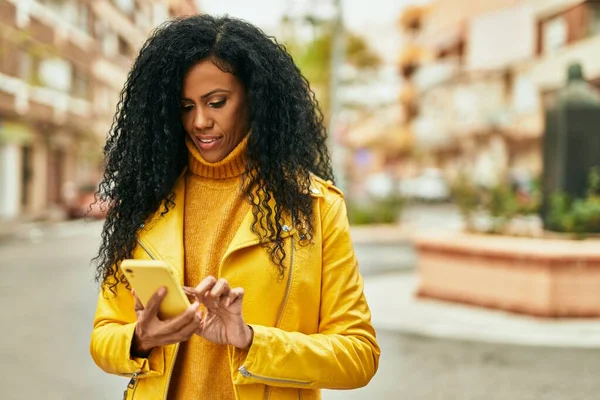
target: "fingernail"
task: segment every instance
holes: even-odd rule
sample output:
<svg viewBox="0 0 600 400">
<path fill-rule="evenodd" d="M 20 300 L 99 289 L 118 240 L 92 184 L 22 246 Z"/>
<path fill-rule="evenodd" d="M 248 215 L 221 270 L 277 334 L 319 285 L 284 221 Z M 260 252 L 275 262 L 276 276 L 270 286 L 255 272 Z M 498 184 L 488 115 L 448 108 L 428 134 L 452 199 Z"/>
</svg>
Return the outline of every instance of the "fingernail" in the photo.
<svg viewBox="0 0 600 400">
<path fill-rule="evenodd" d="M 192 307 L 193 312 L 194 311 L 197 311 L 199 307 L 200 304 L 198 302 L 194 302 L 191 307 Z"/>
<path fill-rule="evenodd" d="M 163 296 L 166 292 L 166 288 L 165 287 L 161 287 L 160 289 L 159 287 L 158 294 L 159 296 Z"/>
</svg>

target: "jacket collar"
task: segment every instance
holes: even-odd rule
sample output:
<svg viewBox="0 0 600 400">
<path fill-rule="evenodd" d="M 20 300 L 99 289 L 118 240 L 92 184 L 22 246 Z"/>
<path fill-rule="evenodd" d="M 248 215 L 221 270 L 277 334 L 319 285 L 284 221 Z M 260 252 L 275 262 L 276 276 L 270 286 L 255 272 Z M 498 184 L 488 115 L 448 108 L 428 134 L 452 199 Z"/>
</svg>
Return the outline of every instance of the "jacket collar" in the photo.
<svg viewBox="0 0 600 400">
<path fill-rule="evenodd" d="M 143 225 L 138 233 L 138 239 L 142 246 L 152 258 L 163 260 L 178 273 L 180 278 L 183 279 L 185 258 L 184 251 L 184 236 L 185 184 L 185 177 L 186 169 L 177 180 L 174 189 L 174 206 L 164 215 L 160 215 L 165 208 L 162 207 Z M 231 254 L 241 249 L 260 244 L 260 237 L 250 230 L 254 219 L 251 209 L 245 216 L 224 254 L 222 262 Z M 283 238 L 293 235 L 296 230 L 290 218 L 287 218 L 284 224 Z M 271 199 L 271 207 L 276 203 Z"/>
</svg>

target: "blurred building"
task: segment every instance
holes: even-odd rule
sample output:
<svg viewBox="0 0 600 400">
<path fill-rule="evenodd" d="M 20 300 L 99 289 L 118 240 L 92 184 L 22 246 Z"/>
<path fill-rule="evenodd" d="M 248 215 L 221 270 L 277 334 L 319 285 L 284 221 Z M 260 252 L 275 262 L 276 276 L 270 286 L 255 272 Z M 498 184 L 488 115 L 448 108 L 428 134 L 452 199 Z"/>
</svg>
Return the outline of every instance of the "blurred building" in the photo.
<svg viewBox="0 0 600 400">
<path fill-rule="evenodd" d="M 199 12 L 196 0 L 167 0 L 167 3 L 170 16 L 184 16 L 197 14 Z"/>
<path fill-rule="evenodd" d="M 536 177 L 541 173 L 541 145 L 544 105 L 552 101 L 558 88 L 564 85 L 567 66 L 573 62 L 580 62 L 592 83 L 600 87 L 600 54 L 596 50 L 600 44 L 600 5 L 597 1 L 571 0 L 490 0 L 483 2 L 472 0 L 435 0 L 425 20 L 419 39 L 424 55 L 413 79 L 417 97 L 418 117 L 411 123 L 417 146 L 429 156 L 425 162 L 450 172 L 468 168 L 480 182 L 490 182 L 507 169 L 526 171 Z"/>
<path fill-rule="evenodd" d="M 62 208 L 84 186 L 96 186 L 99 180 L 102 144 L 110 127 L 120 92 L 133 59 L 150 30 L 170 16 L 197 12 L 191 0 L 0 0 L 0 139 L 0 219 L 31 218 L 46 218 Z"/>
</svg>

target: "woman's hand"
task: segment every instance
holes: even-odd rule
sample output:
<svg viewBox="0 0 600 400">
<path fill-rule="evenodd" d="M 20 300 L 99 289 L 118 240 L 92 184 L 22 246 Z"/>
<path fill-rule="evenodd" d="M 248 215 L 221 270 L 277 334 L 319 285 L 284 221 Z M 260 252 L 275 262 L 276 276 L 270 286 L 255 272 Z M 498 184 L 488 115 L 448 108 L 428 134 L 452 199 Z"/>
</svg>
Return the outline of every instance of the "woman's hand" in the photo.
<svg viewBox="0 0 600 400">
<path fill-rule="evenodd" d="M 202 281 L 196 288 L 184 287 L 186 294 L 205 305 L 207 311 L 200 311 L 201 319 L 200 327 L 196 333 L 214 343 L 232 345 L 241 349 L 248 349 L 252 343 L 253 331 L 244 321 L 242 314 L 242 304 L 244 293 L 242 288 L 231 289 L 229 283 L 223 278 L 217 281 L 215 277 L 209 276 Z"/>
<path fill-rule="evenodd" d="M 150 299 L 145 309 L 139 299 L 135 294 L 135 291 L 131 291 L 135 298 L 135 310 L 137 317 L 137 322 L 132 343 L 131 352 L 132 356 L 146 357 L 153 348 L 160 346 L 186 341 L 199 329 L 201 321 L 200 317 L 197 313 L 199 306 L 198 302 L 193 303 L 186 311 L 177 317 L 167 320 L 159 320 L 158 315 L 159 307 L 165 296 L 166 292 L 166 288 L 160 288 Z"/>
</svg>

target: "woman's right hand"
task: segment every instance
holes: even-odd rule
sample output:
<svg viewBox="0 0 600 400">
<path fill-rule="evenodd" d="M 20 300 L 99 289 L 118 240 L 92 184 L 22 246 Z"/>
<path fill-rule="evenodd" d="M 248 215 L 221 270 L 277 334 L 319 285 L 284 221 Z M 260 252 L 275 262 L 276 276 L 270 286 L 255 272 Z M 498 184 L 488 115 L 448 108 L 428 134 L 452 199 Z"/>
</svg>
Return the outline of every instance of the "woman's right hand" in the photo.
<svg viewBox="0 0 600 400">
<path fill-rule="evenodd" d="M 145 309 L 133 290 L 132 293 L 135 298 L 135 310 L 137 317 L 137 322 L 134 333 L 131 350 L 131 355 L 137 357 L 147 357 L 151 350 L 156 347 L 187 341 L 199 328 L 201 320 L 197 312 L 199 306 L 199 302 L 194 302 L 186 311 L 177 317 L 165 321 L 158 319 L 158 313 L 160 305 L 166 294 L 166 288 L 160 288 L 150 299 Z"/>
</svg>

